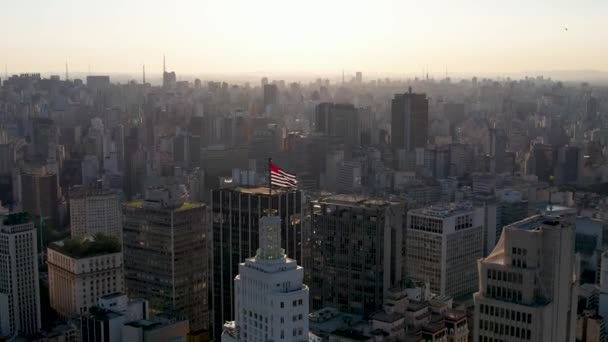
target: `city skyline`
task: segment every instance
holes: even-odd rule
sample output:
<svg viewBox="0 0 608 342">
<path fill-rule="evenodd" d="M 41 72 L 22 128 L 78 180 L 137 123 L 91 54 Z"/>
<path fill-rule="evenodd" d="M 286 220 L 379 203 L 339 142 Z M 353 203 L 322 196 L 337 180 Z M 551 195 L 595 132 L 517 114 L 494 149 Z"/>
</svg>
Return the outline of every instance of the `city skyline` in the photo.
<svg viewBox="0 0 608 342">
<path fill-rule="evenodd" d="M 296 7 L 269 0 L 262 5 L 243 1 L 213 2 L 184 1 L 168 8 L 159 2 L 116 2 L 100 5 L 70 1 L 50 4 L 28 1 L 2 6 L 8 10 L 4 16 L 5 26 L 10 28 L 3 44 L 5 49 L 0 65 L 12 73 L 31 72 L 54 72 L 63 74 L 66 61 L 73 72 L 116 72 L 140 75 L 144 63 L 149 74 L 156 74 L 162 70 L 162 55 L 167 54 L 169 68 L 180 74 L 233 73 L 291 73 L 305 75 L 359 70 L 372 74 L 393 74 L 420 75 L 427 71 L 435 75 L 495 74 L 502 75 L 524 72 L 576 71 L 585 70 L 608 71 L 608 49 L 601 44 L 608 38 L 608 24 L 601 19 L 608 5 L 600 1 L 587 1 L 584 5 L 565 1 L 541 1 L 531 4 L 515 1 L 510 3 L 465 1 L 455 7 L 441 1 L 422 4 L 409 1 L 384 0 L 379 3 L 334 1 L 330 3 L 315 1 Z M 46 58 L 38 58 L 43 50 Z M 36 20 L 36 26 L 27 25 Z"/>
</svg>

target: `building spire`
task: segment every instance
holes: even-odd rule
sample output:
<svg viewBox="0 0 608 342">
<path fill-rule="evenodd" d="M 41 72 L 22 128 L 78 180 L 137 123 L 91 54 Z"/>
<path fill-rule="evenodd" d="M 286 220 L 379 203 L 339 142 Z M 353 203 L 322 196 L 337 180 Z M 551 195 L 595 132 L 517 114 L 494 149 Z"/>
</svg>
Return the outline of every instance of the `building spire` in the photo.
<svg viewBox="0 0 608 342">
<path fill-rule="evenodd" d="M 68 81 L 69 81 L 69 74 L 68 63 L 66 59 L 65 64 L 65 80 Z"/>
<path fill-rule="evenodd" d="M 142 69 L 143 69 L 142 72 L 142 81 L 143 83 L 141 84 L 145 85 L 146 83 L 146 77 L 145 64 L 143 64 Z"/>
<path fill-rule="evenodd" d="M 277 216 L 265 216 L 260 218 L 259 223 L 259 248 L 256 254 L 256 258 L 267 260 L 274 260 L 281 259 L 285 257 L 284 251 L 281 247 L 281 219 Z"/>
</svg>

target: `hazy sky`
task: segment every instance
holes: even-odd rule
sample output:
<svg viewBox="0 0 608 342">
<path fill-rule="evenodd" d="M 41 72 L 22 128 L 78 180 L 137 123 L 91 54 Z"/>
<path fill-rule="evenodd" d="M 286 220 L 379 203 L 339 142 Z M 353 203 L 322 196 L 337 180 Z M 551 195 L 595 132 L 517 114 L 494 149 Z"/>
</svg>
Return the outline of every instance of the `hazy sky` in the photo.
<svg viewBox="0 0 608 342">
<path fill-rule="evenodd" d="M 570 70 L 589 69 L 608 70 L 608 0 L 447 0 L 443 1 L 421 0 L 376 0 L 372 1 L 340 0 L 217 0 L 213 1 L 191 0 L 136 1 L 132 0 L 0 0 L 1 37 L 0 42 L 0 66 L 6 64 L 10 72 L 63 71 L 66 59 L 72 71 L 86 71 L 89 64 L 92 71 L 139 72 L 144 62 L 148 73 L 161 72 L 163 52 L 167 57 L 168 69 L 183 73 L 252 72 L 296 72 L 317 73 L 361 70 L 367 72 L 417 73 L 426 68 L 435 73 L 454 72 L 511 72 L 531 70 Z"/>
</svg>

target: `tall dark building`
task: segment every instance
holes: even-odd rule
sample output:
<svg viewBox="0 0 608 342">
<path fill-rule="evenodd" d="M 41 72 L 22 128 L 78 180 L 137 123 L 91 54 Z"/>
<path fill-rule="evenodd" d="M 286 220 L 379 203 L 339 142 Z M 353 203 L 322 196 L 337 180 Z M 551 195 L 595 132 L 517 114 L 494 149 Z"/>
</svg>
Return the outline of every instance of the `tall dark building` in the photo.
<svg viewBox="0 0 608 342">
<path fill-rule="evenodd" d="M 263 100 L 264 108 L 267 108 L 269 106 L 275 106 L 278 102 L 278 88 L 276 84 L 265 84 L 263 87 Z"/>
<path fill-rule="evenodd" d="M 211 300 L 212 320 L 212 333 L 214 339 L 219 339 L 224 322 L 234 320 L 234 294 L 233 281 L 238 272 L 238 265 L 250 256 L 255 254 L 258 247 L 259 219 L 267 214 L 269 205 L 276 211 L 276 215 L 281 218 L 281 245 L 288 257 L 296 260 L 299 264 L 303 264 L 303 228 L 302 219 L 304 215 L 304 209 L 302 192 L 298 190 L 288 191 L 273 189 L 270 196 L 267 186 L 254 188 L 236 188 L 212 190 L 213 251 L 211 261 L 212 273 L 211 282 L 212 296 Z"/>
<path fill-rule="evenodd" d="M 177 188 L 155 190 L 147 194 L 146 200 L 123 203 L 123 244 L 125 281 L 129 298 L 144 298 L 149 301 L 151 312 L 177 312 L 189 320 L 191 331 L 208 330 L 209 322 L 208 299 L 208 227 L 207 210 L 204 204 L 183 202 L 175 192 Z"/>
<path fill-rule="evenodd" d="M 55 159 L 56 147 L 58 143 L 58 130 L 54 120 L 47 118 L 34 118 L 32 124 L 32 142 L 30 156 L 32 159 L 45 161 L 49 159 Z"/>
<path fill-rule="evenodd" d="M 557 180 L 561 183 L 574 183 L 578 181 L 579 160 L 582 158 L 580 148 L 576 146 L 564 146 L 558 151 Z"/>
<path fill-rule="evenodd" d="M 322 103 L 316 106 L 315 117 L 315 131 L 329 136 L 338 138 L 337 142 L 347 144 L 348 146 L 359 145 L 361 141 L 360 132 L 359 110 L 351 104 Z"/>
<path fill-rule="evenodd" d="M 47 222 L 56 227 L 60 225 L 59 210 L 59 196 L 57 175 L 53 174 L 48 174 L 40 175 L 27 173 L 21 175 L 22 191 L 23 210 L 33 216 L 37 217 L 41 217 Z"/>
<path fill-rule="evenodd" d="M 410 88 L 408 93 L 402 94 L 396 94 L 392 101 L 391 112 L 391 141 L 393 149 L 403 149 L 410 151 L 420 147 L 426 147 L 428 138 L 428 113 L 429 111 L 428 100 L 425 94 L 417 94 L 412 92 Z"/>
<path fill-rule="evenodd" d="M 305 270 L 312 279 L 310 296 L 313 310 L 318 310 L 324 307 L 331 307 L 344 311 L 367 316 L 381 310 L 387 290 L 392 287 L 401 285 L 404 274 L 404 231 L 405 207 L 403 203 L 346 195 L 338 195 L 330 197 L 325 197 L 311 203 L 311 268 Z"/>
</svg>

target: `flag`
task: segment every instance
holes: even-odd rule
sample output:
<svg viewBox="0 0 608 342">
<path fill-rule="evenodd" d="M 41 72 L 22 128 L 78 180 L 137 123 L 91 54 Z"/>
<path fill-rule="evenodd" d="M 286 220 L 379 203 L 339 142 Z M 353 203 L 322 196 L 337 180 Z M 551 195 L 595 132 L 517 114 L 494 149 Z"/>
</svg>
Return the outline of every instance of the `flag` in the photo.
<svg viewBox="0 0 608 342">
<path fill-rule="evenodd" d="M 285 188 L 297 188 L 297 180 L 295 175 L 284 171 L 271 162 L 270 163 L 270 180 L 271 186 L 275 186 Z"/>
</svg>

